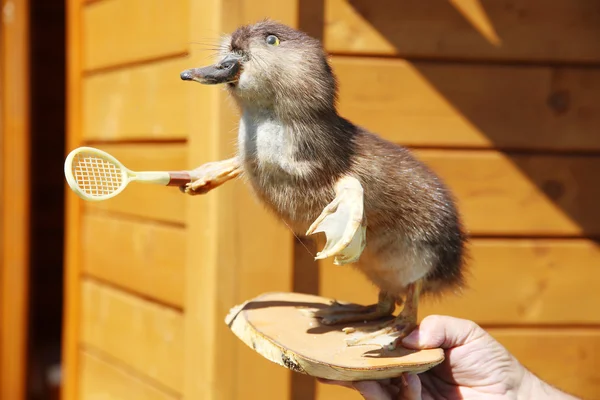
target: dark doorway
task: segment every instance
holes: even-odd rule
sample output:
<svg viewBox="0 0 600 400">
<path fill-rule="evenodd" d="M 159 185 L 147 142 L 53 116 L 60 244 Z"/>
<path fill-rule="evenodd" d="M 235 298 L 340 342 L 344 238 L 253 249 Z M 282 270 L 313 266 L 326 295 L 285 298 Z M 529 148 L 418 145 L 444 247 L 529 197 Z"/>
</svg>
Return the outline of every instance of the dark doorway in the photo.
<svg viewBox="0 0 600 400">
<path fill-rule="evenodd" d="M 33 400 L 53 400 L 58 398 L 60 370 L 63 293 L 64 180 L 62 172 L 65 148 L 65 0 L 30 0 L 30 87 L 31 183 L 30 246 L 29 333 L 27 371 L 27 398 Z"/>
</svg>

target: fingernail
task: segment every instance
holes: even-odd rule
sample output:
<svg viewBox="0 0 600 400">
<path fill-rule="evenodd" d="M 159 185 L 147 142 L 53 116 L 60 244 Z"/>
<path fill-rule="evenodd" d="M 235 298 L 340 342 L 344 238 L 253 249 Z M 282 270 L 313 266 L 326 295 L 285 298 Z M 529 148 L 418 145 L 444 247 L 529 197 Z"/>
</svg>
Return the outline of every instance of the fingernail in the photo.
<svg viewBox="0 0 600 400">
<path fill-rule="evenodd" d="M 419 378 L 416 374 L 408 373 L 406 375 L 405 373 L 405 378 L 407 386 L 408 387 L 412 388 L 419 384 L 420 383 L 420 379 Z"/>
<path fill-rule="evenodd" d="M 403 345 L 414 346 L 418 346 L 420 337 L 418 328 L 416 329 L 407 336 L 402 340 Z"/>
</svg>

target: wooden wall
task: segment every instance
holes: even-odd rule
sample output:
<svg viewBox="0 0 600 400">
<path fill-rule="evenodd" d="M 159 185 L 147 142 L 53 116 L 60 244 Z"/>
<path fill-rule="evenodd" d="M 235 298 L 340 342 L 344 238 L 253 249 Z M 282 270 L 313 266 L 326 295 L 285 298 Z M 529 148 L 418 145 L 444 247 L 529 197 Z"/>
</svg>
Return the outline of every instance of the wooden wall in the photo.
<svg viewBox="0 0 600 400">
<path fill-rule="evenodd" d="M 69 0 L 68 33 L 68 150 L 85 143 L 108 150 L 133 170 L 189 168 L 232 155 L 237 117 L 222 90 L 179 81 L 181 70 L 210 62 L 206 45 L 241 24 L 267 16 L 301 28 L 323 39 L 341 83 L 340 113 L 398 143 L 408 145 L 446 179 L 457 195 L 472 237 L 472 288 L 463 296 L 424 306 L 421 314 L 441 313 L 473 319 L 485 326 L 533 371 L 549 381 L 588 398 L 600 391 L 600 377 L 594 355 L 600 348 L 598 325 L 600 249 L 594 239 L 600 236 L 599 191 L 595 181 L 600 168 L 600 70 L 593 66 L 600 61 L 598 3 L 593 1 L 466 1 L 423 3 L 417 0 L 372 2 L 360 0 L 249 1 L 187 0 Z M 187 198 L 174 189 L 132 185 L 120 196 L 104 203 L 82 203 L 70 192 L 67 201 L 67 250 L 64 399 L 95 399 L 102 394 L 111 399 L 325 399 L 358 397 L 347 390 L 324 386 L 265 361 L 236 340 L 222 321 L 230 307 L 267 290 L 296 290 L 367 303 L 375 301 L 376 291 L 351 269 L 313 262 L 305 247 L 253 200 L 241 182 L 230 183 L 203 197 Z"/>
<path fill-rule="evenodd" d="M 547 381 L 587 398 L 600 398 L 600 378 L 596 354 L 600 348 L 599 315 L 595 309 L 599 299 L 600 248 L 596 240 L 600 233 L 600 185 L 596 182 L 600 167 L 600 55 L 600 4 L 595 1 L 486 1 L 423 2 L 416 0 L 393 1 L 326 0 L 320 34 L 332 55 L 341 86 L 340 110 L 345 116 L 397 142 L 414 148 L 417 155 L 434 168 L 455 192 L 472 238 L 471 287 L 461 296 L 424 304 L 420 316 L 438 313 L 471 319 L 483 325 L 527 366 Z M 363 302 L 374 301 L 376 293 L 360 275 L 328 265 L 319 268 L 320 294 Z M 342 394 L 340 389 L 318 386 L 318 398 L 323 399 Z"/>
<path fill-rule="evenodd" d="M 252 199 L 242 182 L 234 182 L 207 196 L 192 198 L 173 188 L 132 185 L 116 199 L 100 203 L 84 203 L 70 192 L 67 201 L 66 307 L 63 399 L 166 399 L 287 398 L 291 374 L 277 365 L 266 363 L 234 337 L 223 322 L 229 308 L 266 290 L 292 290 L 293 245 L 290 234 Z M 133 170 L 189 169 L 208 161 L 222 159 L 233 154 L 236 122 L 234 111 L 221 90 L 183 82 L 178 75 L 182 70 L 211 62 L 209 47 L 216 44 L 220 34 L 268 14 L 294 26 L 296 19 L 296 3 L 253 6 L 242 0 L 226 5 L 217 0 L 69 0 L 68 5 L 68 151 L 85 143 L 111 152 Z"/>
<path fill-rule="evenodd" d="M 30 29 L 29 0 L 16 0 L 11 2 L 0 1 L 2 16 L 0 23 L 0 399 L 23 399 L 26 393 L 28 326 L 28 313 L 30 221 L 29 205 L 30 191 L 29 179 L 30 165 L 30 82 L 29 78 L 30 56 L 29 35 Z"/>
</svg>

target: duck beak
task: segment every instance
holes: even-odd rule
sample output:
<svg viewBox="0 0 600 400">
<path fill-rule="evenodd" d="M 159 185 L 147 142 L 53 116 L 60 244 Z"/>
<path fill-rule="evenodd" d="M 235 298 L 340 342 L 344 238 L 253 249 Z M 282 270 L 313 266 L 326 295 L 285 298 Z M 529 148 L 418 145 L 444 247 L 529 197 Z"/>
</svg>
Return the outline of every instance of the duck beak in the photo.
<svg viewBox="0 0 600 400">
<path fill-rule="evenodd" d="M 209 66 L 186 70 L 181 73 L 180 76 L 182 80 L 193 81 L 203 84 L 218 84 L 234 82 L 238 79 L 241 68 L 241 56 L 231 53 L 217 63 Z"/>
</svg>

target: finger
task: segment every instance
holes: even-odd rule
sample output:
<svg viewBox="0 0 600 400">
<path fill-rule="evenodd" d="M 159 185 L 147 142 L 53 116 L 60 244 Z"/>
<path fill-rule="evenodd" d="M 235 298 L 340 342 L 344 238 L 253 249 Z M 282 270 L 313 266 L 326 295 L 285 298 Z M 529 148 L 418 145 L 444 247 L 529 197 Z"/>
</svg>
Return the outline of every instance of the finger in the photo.
<svg viewBox="0 0 600 400">
<path fill-rule="evenodd" d="M 463 345 L 466 343 L 484 335 L 485 333 L 481 328 L 472 321 L 446 316 L 431 315 L 424 318 L 420 325 L 410 334 L 402 340 L 402 344 L 408 348 L 418 349 L 433 348 L 441 348 L 448 349 Z"/>
<path fill-rule="evenodd" d="M 420 378 L 415 374 L 404 374 L 406 385 L 403 389 L 401 400 L 422 400 L 421 385 Z"/>
<path fill-rule="evenodd" d="M 389 391 L 385 390 L 383 386 L 379 383 L 375 381 L 360 381 L 353 383 L 355 389 L 362 395 L 365 400 L 392 400 L 392 396 Z"/>
</svg>

